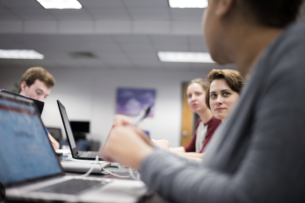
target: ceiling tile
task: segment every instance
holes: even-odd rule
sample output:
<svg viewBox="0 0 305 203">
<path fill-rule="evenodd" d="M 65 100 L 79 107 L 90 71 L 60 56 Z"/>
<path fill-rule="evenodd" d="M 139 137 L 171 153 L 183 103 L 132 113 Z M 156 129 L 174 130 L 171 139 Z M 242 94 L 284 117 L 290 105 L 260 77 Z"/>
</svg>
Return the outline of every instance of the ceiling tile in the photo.
<svg viewBox="0 0 305 203">
<path fill-rule="evenodd" d="M 154 47 L 149 44 L 137 43 L 138 44 L 135 43 L 131 44 L 121 44 L 119 45 L 123 51 L 127 52 L 127 53 L 131 52 L 132 53 L 155 53 Z"/>
<path fill-rule="evenodd" d="M 59 22 L 58 31 L 59 33 L 66 34 L 84 34 L 93 33 L 94 31 L 94 22 L 90 21 L 76 21 L 72 20 L 74 21 L 63 21 Z"/>
<path fill-rule="evenodd" d="M 128 13 L 125 8 L 90 8 L 86 10 L 88 11 L 88 12 L 93 19 L 98 20 L 125 20 L 130 19 Z"/>
<path fill-rule="evenodd" d="M 101 7 L 105 8 L 105 7 L 109 8 L 114 7 L 124 7 L 124 5 L 121 0 L 79 0 L 79 1 L 83 6 L 85 8 L 97 8 Z"/>
<path fill-rule="evenodd" d="M 72 60 L 71 56 L 68 53 L 68 52 L 61 50 L 52 50 L 48 49 L 50 50 L 44 50 L 40 51 L 45 57 L 46 59 L 56 61 Z"/>
<path fill-rule="evenodd" d="M 24 48 L 23 45 L 22 45 L 14 40 L 15 39 L 10 38 L 12 37 L 8 35 L 0 35 L 0 49 L 22 49 Z"/>
<path fill-rule="evenodd" d="M 100 20 L 99 21 L 95 21 L 94 26 L 94 33 L 97 34 L 115 34 L 113 35 L 122 34 L 128 34 L 132 33 L 132 26 L 131 21 L 127 20 L 119 20 L 111 21 L 113 20 L 108 20 L 104 21 Z"/>
<path fill-rule="evenodd" d="M 44 8 L 35 0 L 0 0 L 0 4 L 8 8 Z"/>
<path fill-rule="evenodd" d="M 219 65 L 210 63 L 192 63 L 191 65 L 191 69 L 194 70 L 199 70 L 197 69 L 203 70 L 207 70 L 209 72 L 213 69 L 219 69 L 220 67 Z M 201 77 L 203 77 L 202 75 Z"/>
<path fill-rule="evenodd" d="M 127 35 L 114 35 L 114 39 L 117 43 L 128 44 L 142 43 L 145 44 L 149 43 L 150 41 L 149 37 L 146 35 L 134 35 L 131 34 Z"/>
<path fill-rule="evenodd" d="M 56 34 L 58 27 L 58 23 L 55 21 L 25 21 L 24 24 L 23 32 L 26 33 L 33 33 L 38 34 L 36 33 L 45 34 Z"/>
<path fill-rule="evenodd" d="M 182 44 L 186 46 L 187 46 L 187 39 L 189 39 L 185 36 L 179 36 L 175 35 L 177 36 L 167 35 L 153 35 L 155 36 L 151 36 L 152 42 L 155 44 Z"/>
<path fill-rule="evenodd" d="M 56 60 L 56 64 L 59 66 L 73 66 L 71 67 L 75 66 L 73 67 L 77 66 L 82 65 L 78 63 L 77 60 L 73 60 L 69 59 L 71 60 Z"/>
<path fill-rule="evenodd" d="M 111 35 L 82 35 L 78 37 L 86 44 L 96 44 L 100 45 L 107 44 L 112 44 L 114 43 L 113 38 Z"/>
<path fill-rule="evenodd" d="M 188 39 L 189 43 L 192 45 L 205 44 L 204 37 L 202 36 L 189 36 Z"/>
<path fill-rule="evenodd" d="M 147 54 L 138 54 L 140 53 L 134 54 L 128 53 L 129 57 L 133 60 L 134 63 L 140 63 L 155 64 L 157 65 L 161 63 L 158 58 L 157 53 Z"/>
<path fill-rule="evenodd" d="M 143 8 L 139 9 L 135 8 L 130 8 L 129 11 L 133 20 L 158 20 L 162 19 L 162 20 L 166 21 L 170 20 L 170 16 L 169 9 L 163 8 Z"/>
<path fill-rule="evenodd" d="M 187 8 L 183 9 L 177 8 L 170 9 L 170 10 L 172 17 L 173 20 L 180 20 L 184 21 L 189 20 L 201 21 L 203 14 L 204 9 L 199 9 Z"/>
<path fill-rule="evenodd" d="M 157 51 L 165 51 L 180 52 L 186 52 L 190 51 L 188 47 L 182 44 L 156 44 L 155 47 Z"/>
<path fill-rule="evenodd" d="M 172 21 L 172 32 L 174 33 L 178 33 L 181 35 L 190 35 L 201 36 L 202 34 L 202 24 L 200 20 L 196 21 L 197 20 L 193 20 L 191 21 Z"/>
<path fill-rule="evenodd" d="M 0 33 L 13 33 L 17 32 L 17 33 L 22 31 L 22 21 L 0 21 Z"/>
<path fill-rule="evenodd" d="M 161 20 L 154 21 L 150 21 L 144 20 L 140 21 L 133 21 L 133 32 L 139 34 L 160 35 L 161 33 L 162 35 L 166 34 L 170 35 L 172 34 L 171 30 L 171 22 L 169 21 L 164 21 L 160 19 Z"/>
<path fill-rule="evenodd" d="M 34 49 L 38 51 L 50 50 L 59 51 L 67 51 L 65 52 L 72 51 L 82 51 L 84 50 L 79 50 L 83 47 L 84 43 L 80 40 L 79 39 L 77 35 L 65 35 L 61 36 L 57 35 L 47 35 L 41 34 L 43 35 L 13 35 L 14 39 L 22 44 L 26 47 Z"/>
<path fill-rule="evenodd" d="M 21 19 L 9 10 L 5 8 L 2 8 L 1 6 L 0 11 L 0 19 L 1 21 L 6 20 L 19 20 Z"/>
<path fill-rule="evenodd" d="M 55 20 L 55 18 L 51 15 L 44 9 L 36 8 L 14 8 L 10 10 L 12 11 L 11 12 L 18 16 L 23 20 L 34 20 L 38 21 L 47 20 Z"/>
<path fill-rule="evenodd" d="M 103 55 L 105 53 L 110 53 L 108 54 L 115 53 L 119 53 L 121 52 L 121 48 L 115 44 L 101 44 L 95 43 L 97 44 L 84 44 L 82 48 L 81 46 L 80 49 L 85 50 L 87 50 L 93 52 L 97 55 Z"/>
<path fill-rule="evenodd" d="M 168 62 L 164 62 L 160 64 L 166 69 L 169 70 L 189 70 L 191 69 L 191 65 L 188 63 L 178 63 Z"/>
<path fill-rule="evenodd" d="M 76 20 L 74 21 L 81 20 L 92 20 L 91 16 L 84 9 L 76 10 L 65 10 L 53 9 L 48 10 L 48 11 L 52 16 L 58 20 Z"/>
<path fill-rule="evenodd" d="M 124 4 L 128 7 L 134 8 L 135 7 L 144 7 L 148 8 L 155 7 L 160 7 L 167 8 L 169 7 L 168 2 L 167 0 L 122 0 Z"/>
<path fill-rule="evenodd" d="M 119 54 L 115 53 L 111 54 L 106 53 L 101 55 L 102 60 L 111 65 L 111 66 L 115 66 L 119 65 L 124 66 L 132 66 L 132 64 L 129 58 L 124 54 Z"/>
<path fill-rule="evenodd" d="M 77 63 L 81 64 L 86 67 L 90 67 L 92 66 L 96 67 L 101 66 L 99 67 L 106 66 L 106 63 L 99 59 L 74 59 Z"/>
<path fill-rule="evenodd" d="M 4 59 L 2 60 L 1 61 L 1 65 L 3 62 L 3 65 L 21 66 L 25 67 L 42 66 L 48 65 L 52 65 L 53 62 L 51 61 L 45 60 L 25 59 L 14 59 L 16 60 L 10 59 Z"/>
</svg>

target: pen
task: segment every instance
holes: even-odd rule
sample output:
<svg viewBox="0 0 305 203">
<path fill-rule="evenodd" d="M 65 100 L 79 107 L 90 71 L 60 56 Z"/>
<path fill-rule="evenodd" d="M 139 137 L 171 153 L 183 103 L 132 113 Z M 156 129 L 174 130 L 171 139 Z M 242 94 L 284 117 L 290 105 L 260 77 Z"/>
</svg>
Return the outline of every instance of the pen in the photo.
<svg viewBox="0 0 305 203">
<path fill-rule="evenodd" d="M 147 117 L 151 110 L 152 105 L 150 104 L 148 105 L 144 108 L 142 109 L 138 117 L 136 118 L 134 124 L 133 122 L 133 126 L 138 126 L 141 121 L 145 118 Z"/>
</svg>

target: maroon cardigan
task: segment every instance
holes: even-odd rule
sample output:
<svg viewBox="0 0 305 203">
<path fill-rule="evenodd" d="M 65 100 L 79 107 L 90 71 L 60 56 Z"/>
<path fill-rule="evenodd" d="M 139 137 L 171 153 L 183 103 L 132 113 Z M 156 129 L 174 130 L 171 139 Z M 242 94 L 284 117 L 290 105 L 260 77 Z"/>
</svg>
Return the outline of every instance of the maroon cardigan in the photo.
<svg viewBox="0 0 305 203">
<path fill-rule="evenodd" d="M 204 124 L 205 126 L 208 125 L 207 129 L 207 133 L 205 137 L 204 143 L 202 148 L 200 151 L 200 153 L 202 153 L 212 137 L 214 133 L 214 132 L 217 128 L 221 122 L 222 121 L 214 117 L 213 117 L 205 124 Z M 185 152 L 196 152 L 195 148 L 196 144 L 196 132 L 199 125 L 202 120 L 200 119 L 199 118 L 196 124 L 194 132 L 193 137 L 190 143 L 187 147 L 183 147 L 185 148 Z"/>
</svg>

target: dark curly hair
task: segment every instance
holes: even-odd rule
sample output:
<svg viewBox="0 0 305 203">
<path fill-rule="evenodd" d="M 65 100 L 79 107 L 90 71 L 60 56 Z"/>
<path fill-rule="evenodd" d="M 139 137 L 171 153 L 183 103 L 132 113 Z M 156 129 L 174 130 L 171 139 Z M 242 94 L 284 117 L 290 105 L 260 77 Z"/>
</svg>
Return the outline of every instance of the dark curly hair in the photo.
<svg viewBox="0 0 305 203">
<path fill-rule="evenodd" d="M 291 23 L 297 20 L 297 19 L 300 15 L 301 11 L 301 7 L 304 0 L 242 0 L 243 4 L 252 12 L 258 21 L 260 23 L 266 26 L 279 28 L 283 28 L 290 24 Z"/>
</svg>

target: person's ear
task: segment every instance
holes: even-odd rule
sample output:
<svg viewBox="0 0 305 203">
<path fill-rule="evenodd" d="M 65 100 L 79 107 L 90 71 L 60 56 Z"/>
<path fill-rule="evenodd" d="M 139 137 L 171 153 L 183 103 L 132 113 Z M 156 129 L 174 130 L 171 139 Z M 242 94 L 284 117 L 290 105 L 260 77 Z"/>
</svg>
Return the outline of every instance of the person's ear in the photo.
<svg viewBox="0 0 305 203">
<path fill-rule="evenodd" d="M 27 85 L 25 81 L 23 81 L 22 83 L 21 81 L 20 87 L 21 91 L 19 92 L 24 92 L 26 89 Z"/>
<path fill-rule="evenodd" d="M 222 17 L 226 16 L 231 11 L 233 7 L 236 2 L 236 0 L 219 0 L 219 2 L 217 8 L 215 12 L 216 15 Z"/>
</svg>

